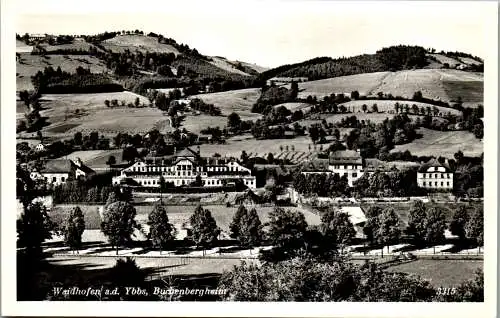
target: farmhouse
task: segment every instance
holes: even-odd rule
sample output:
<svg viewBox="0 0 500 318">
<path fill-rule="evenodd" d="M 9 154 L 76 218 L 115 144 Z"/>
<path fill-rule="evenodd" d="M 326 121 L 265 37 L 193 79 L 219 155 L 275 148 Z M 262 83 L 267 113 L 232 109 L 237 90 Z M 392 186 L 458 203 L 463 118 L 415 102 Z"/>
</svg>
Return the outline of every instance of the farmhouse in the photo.
<svg viewBox="0 0 500 318">
<path fill-rule="evenodd" d="M 440 189 L 449 190 L 453 189 L 453 173 L 449 167 L 447 163 L 441 163 L 436 159 L 432 159 L 421 167 L 417 173 L 417 182 L 418 186 L 423 188 L 430 189 Z"/>
<path fill-rule="evenodd" d="M 83 164 L 79 158 L 74 161 L 66 159 L 59 159 L 51 160 L 46 163 L 44 168 L 38 172 L 36 171 L 32 172 L 29 176 L 33 179 L 37 179 L 42 178 L 49 184 L 57 185 L 65 183 L 68 180 L 73 180 L 77 179 L 81 177 L 86 177 L 95 174 L 95 171 Z"/>
<path fill-rule="evenodd" d="M 29 37 L 29 41 L 36 41 L 43 40 L 48 36 L 45 34 L 30 34 Z"/>
<path fill-rule="evenodd" d="M 44 151 L 47 149 L 48 144 L 41 143 L 39 144 L 35 147 L 35 151 L 39 152 Z"/>
<path fill-rule="evenodd" d="M 119 176 L 113 178 L 113 184 L 118 185 L 131 179 L 140 186 L 149 187 L 160 187 L 160 177 L 163 177 L 166 183 L 171 183 L 176 186 L 186 186 L 192 184 L 201 179 L 201 184 L 206 187 L 220 187 L 229 185 L 233 185 L 239 182 L 251 189 L 256 188 L 256 177 L 251 175 L 251 171 L 237 162 L 235 158 L 225 158 L 201 157 L 199 151 L 186 148 L 172 156 L 158 157 L 147 157 L 122 170 Z"/>
</svg>

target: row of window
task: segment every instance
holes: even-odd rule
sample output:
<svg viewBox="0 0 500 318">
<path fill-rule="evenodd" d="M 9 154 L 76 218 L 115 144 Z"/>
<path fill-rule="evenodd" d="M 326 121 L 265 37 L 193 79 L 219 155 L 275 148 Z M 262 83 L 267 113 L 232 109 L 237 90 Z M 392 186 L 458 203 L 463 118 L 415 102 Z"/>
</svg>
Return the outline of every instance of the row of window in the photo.
<svg viewBox="0 0 500 318">
<path fill-rule="evenodd" d="M 433 184 L 433 182 L 429 182 L 428 181 L 428 186 L 432 186 Z M 436 180 L 434 183 L 434 186 L 438 186 L 438 182 Z M 446 182 L 446 186 L 448 187 L 450 186 L 450 182 L 448 182 L 450 181 Z M 442 180 L 440 183 L 441 186 L 444 186 L 444 182 Z M 423 185 L 424 187 L 427 186 L 427 184 L 424 180 Z"/>
<path fill-rule="evenodd" d="M 439 173 L 424 173 L 423 176 L 425 178 L 451 178 L 450 175 L 450 174 L 443 173 L 437 174 Z"/>
<path fill-rule="evenodd" d="M 157 166 L 149 167 L 138 167 L 134 166 L 131 171 L 138 172 L 165 172 L 163 171 L 172 172 L 176 170 L 179 171 L 192 171 L 194 166 L 190 165 L 178 165 L 177 168 L 173 167 L 155 167 Z M 217 172 L 230 171 L 234 172 L 239 171 L 238 167 L 210 167 L 207 169 L 202 169 L 205 167 L 197 167 L 199 168 L 195 170 L 197 171 L 215 171 Z"/>
<path fill-rule="evenodd" d="M 58 182 L 57 181 L 57 177 L 52 177 L 52 183 Z M 65 177 L 61 177 L 61 182 L 65 182 Z M 47 183 L 48 181 L 48 177 L 46 177 L 44 178 Z"/>
<path fill-rule="evenodd" d="M 351 170 L 358 169 L 362 169 L 362 166 L 360 165 L 333 165 L 333 169 L 353 169 Z"/>
</svg>

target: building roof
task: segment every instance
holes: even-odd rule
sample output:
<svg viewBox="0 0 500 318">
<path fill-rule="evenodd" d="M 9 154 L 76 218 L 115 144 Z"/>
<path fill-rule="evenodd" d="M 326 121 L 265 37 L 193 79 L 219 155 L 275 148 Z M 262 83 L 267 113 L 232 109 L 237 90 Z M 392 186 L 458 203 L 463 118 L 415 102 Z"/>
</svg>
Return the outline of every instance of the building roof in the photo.
<svg viewBox="0 0 500 318">
<path fill-rule="evenodd" d="M 74 169 L 75 165 L 73 164 L 71 160 L 65 159 L 55 159 L 46 162 L 45 166 L 41 171 L 41 173 L 71 173 Z"/>
<path fill-rule="evenodd" d="M 376 171 L 383 171 L 383 172 L 392 170 L 396 168 L 396 167 L 393 163 L 391 166 L 390 162 L 381 161 L 381 160 L 373 158 L 369 158 L 365 159 L 365 166 L 364 170 L 369 172 Z"/>
<path fill-rule="evenodd" d="M 195 151 L 187 147 L 186 148 L 180 151 L 175 154 L 175 157 L 198 157 L 198 153 Z"/>
<path fill-rule="evenodd" d="M 78 169 L 82 171 L 86 174 L 90 174 L 95 173 L 95 171 L 89 167 L 85 165 L 82 162 L 79 167 L 78 165 L 77 165 L 72 162 L 72 164 L 74 164 L 77 168 Z"/>
<path fill-rule="evenodd" d="M 448 164 L 447 162 L 441 163 L 435 158 L 433 158 L 419 168 L 418 172 L 426 172 L 428 168 L 433 167 L 444 167 L 448 173 L 451 169 Z"/>
<path fill-rule="evenodd" d="M 362 158 L 359 152 L 358 152 L 354 150 L 340 150 L 330 153 L 329 158 L 329 160 L 330 164 L 339 164 L 339 163 L 343 164 L 347 163 L 362 164 Z"/>
<path fill-rule="evenodd" d="M 327 159 L 314 159 L 305 162 L 302 167 L 302 171 L 305 172 L 328 172 L 329 170 L 328 171 L 329 160 Z"/>
</svg>

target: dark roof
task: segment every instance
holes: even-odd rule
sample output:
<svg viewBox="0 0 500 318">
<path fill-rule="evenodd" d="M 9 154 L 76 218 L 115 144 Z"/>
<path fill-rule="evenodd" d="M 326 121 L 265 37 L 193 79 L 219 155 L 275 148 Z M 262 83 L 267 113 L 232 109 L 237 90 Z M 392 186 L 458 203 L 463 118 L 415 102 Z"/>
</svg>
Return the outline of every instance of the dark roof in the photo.
<svg viewBox="0 0 500 318">
<path fill-rule="evenodd" d="M 431 159 L 426 163 L 421 166 L 418 171 L 419 172 L 426 172 L 428 168 L 433 167 L 444 167 L 448 173 L 451 169 L 448 164 L 447 162 L 443 163 L 440 163 L 436 158 L 432 158 L 434 159 Z"/>
<path fill-rule="evenodd" d="M 85 165 L 82 162 L 79 167 L 78 165 L 77 165 L 73 163 L 76 167 L 78 169 L 82 171 L 87 174 L 91 174 L 96 172 L 95 171 L 89 167 Z"/>
<path fill-rule="evenodd" d="M 305 172 L 326 172 L 328 171 L 329 161 L 328 159 L 314 159 L 304 163 L 302 167 L 302 171 Z"/>
<path fill-rule="evenodd" d="M 329 158 L 330 165 L 331 164 L 344 164 L 349 163 L 362 164 L 362 158 L 359 152 L 352 150 L 340 150 L 330 153 Z"/>
<path fill-rule="evenodd" d="M 180 151 L 175 154 L 175 157 L 198 157 L 198 153 L 195 151 L 191 149 L 186 147 L 186 148 Z"/>
<path fill-rule="evenodd" d="M 388 171 L 392 170 L 393 167 L 394 169 L 394 165 L 390 166 L 391 165 L 387 162 L 382 161 L 374 158 L 367 158 L 369 159 L 365 159 L 365 171 L 370 171 L 368 172 L 375 171 Z"/>
<path fill-rule="evenodd" d="M 45 162 L 45 167 L 41 170 L 41 173 L 71 173 L 74 169 L 74 164 L 72 164 L 71 160 L 65 159 L 56 159 Z"/>
</svg>

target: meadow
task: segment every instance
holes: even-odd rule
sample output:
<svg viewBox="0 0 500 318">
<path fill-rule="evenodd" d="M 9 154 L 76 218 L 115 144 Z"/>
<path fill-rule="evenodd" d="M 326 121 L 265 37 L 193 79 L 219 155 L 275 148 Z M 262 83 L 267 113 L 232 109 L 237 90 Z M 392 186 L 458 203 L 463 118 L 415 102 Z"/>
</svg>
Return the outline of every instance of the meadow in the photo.
<svg viewBox="0 0 500 318">
<path fill-rule="evenodd" d="M 214 104 L 215 106 L 220 108 L 223 115 L 228 115 L 234 112 L 238 113 L 242 120 L 255 120 L 261 117 L 261 114 L 251 113 L 252 105 L 256 102 L 260 95 L 260 88 L 251 88 L 247 89 L 243 89 L 223 92 L 202 94 L 192 96 L 192 98 L 201 98 L 205 103 Z"/>
<path fill-rule="evenodd" d="M 190 114 L 185 117 L 181 123 L 181 128 L 184 128 L 193 133 L 199 134 L 201 129 L 202 130 L 208 127 L 218 127 L 222 130 L 227 124 L 227 117 L 221 116 L 212 116 L 203 114 L 197 115 L 192 115 Z"/>
<path fill-rule="evenodd" d="M 47 136 L 72 137 L 76 132 L 89 133 L 93 131 L 97 131 L 101 134 L 111 136 L 115 136 L 118 132 L 134 134 L 137 133 L 144 133 L 154 128 L 158 129 L 163 132 L 171 130 L 169 118 L 163 115 L 163 112 L 155 108 L 144 107 L 138 108 L 130 108 L 121 106 L 117 107 L 109 108 L 105 106 L 104 101 L 116 99 L 121 105 L 121 101 L 125 101 L 125 103 L 134 103 L 135 99 L 139 98 L 141 104 L 149 104 L 147 98 L 130 92 L 124 91 L 125 92 L 107 93 L 81 94 L 47 94 L 42 96 L 41 101 L 42 108 L 41 115 L 47 117 L 50 124 L 42 129 L 42 133 Z"/>
<path fill-rule="evenodd" d="M 101 43 L 105 48 L 110 50 L 114 52 L 123 52 L 126 50 L 134 51 L 138 50 L 144 53 L 147 51 L 151 52 L 164 53 L 173 53 L 176 55 L 180 54 L 178 50 L 171 45 L 158 43 L 157 39 L 153 37 L 149 37 L 140 35 L 118 35 L 114 37 L 106 40 Z"/>
<path fill-rule="evenodd" d="M 17 91 L 24 90 L 32 90 L 33 86 L 31 82 L 31 76 L 35 75 L 38 71 L 43 71 L 44 68 L 51 66 L 56 70 L 60 66 L 62 71 L 74 73 L 76 68 L 81 67 L 88 69 L 93 73 L 102 73 L 110 70 L 96 57 L 85 55 L 48 55 L 44 57 L 40 55 L 32 55 L 29 53 L 20 53 L 21 59 L 16 62 L 16 87 Z"/>
<path fill-rule="evenodd" d="M 451 159 L 456 152 L 461 151 L 467 156 L 480 156 L 484 151 L 484 146 L 483 142 L 475 137 L 472 133 L 465 131 L 437 131 L 424 128 L 421 128 L 416 131 L 423 137 L 416 139 L 410 143 L 402 145 L 397 145 L 391 152 L 405 151 L 408 150 L 414 155 L 419 156 L 442 156 Z"/>
</svg>

